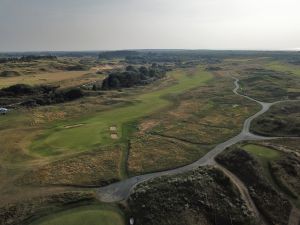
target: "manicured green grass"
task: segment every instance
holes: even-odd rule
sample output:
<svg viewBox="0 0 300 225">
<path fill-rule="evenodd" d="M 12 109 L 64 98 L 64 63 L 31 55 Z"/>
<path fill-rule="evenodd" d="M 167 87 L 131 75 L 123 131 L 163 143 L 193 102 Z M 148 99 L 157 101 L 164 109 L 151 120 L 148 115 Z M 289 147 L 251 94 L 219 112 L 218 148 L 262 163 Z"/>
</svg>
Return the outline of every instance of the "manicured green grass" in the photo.
<svg viewBox="0 0 300 225">
<path fill-rule="evenodd" d="M 120 212 L 116 210 L 110 209 L 106 209 L 100 206 L 84 206 L 86 207 L 81 207 L 57 213 L 41 219 L 33 223 L 32 225 L 124 225 L 125 223 L 124 219 Z"/>
<path fill-rule="evenodd" d="M 137 101 L 133 104 L 129 104 L 125 106 L 111 109 L 111 110 L 100 112 L 92 116 L 62 123 L 56 124 L 46 129 L 44 133 L 37 138 L 30 147 L 32 151 L 41 155 L 53 155 L 59 152 L 76 151 L 80 151 L 89 150 L 98 146 L 114 143 L 118 141 L 111 139 L 109 130 L 110 126 L 116 126 L 118 131 L 118 135 L 122 137 L 122 126 L 127 123 L 132 122 L 163 108 L 170 106 L 172 102 L 163 97 L 170 94 L 175 95 L 196 87 L 202 85 L 212 77 L 211 73 L 204 71 L 201 67 L 192 75 L 188 75 L 186 71 L 179 70 L 171 72 L 167 75 L 172 77 L 178 81 L 177 83 L 171 86 L 155 91 L 140 95 L 136 99 Z M 72 124 L 85 124 L 81 126 L 68 129 L 64 128 L 65 125 L 69 125 Z"/>
<path fill-rule="evenodd" d="M 282 153 L 278 151 L 271 148 L 265 147 L 260 145 L 250 144 L 246 144 L 248 145 L 244 145 L 243 148 L 245 150 L 251 154 L 257 157 L 263 168 L 265 176 L 266 176 L 273 185 L 275 185 L 274 179 L 270 171 L 269 165 L 271 161 L 279 159 L 281 157 Z"/>
<path fill-rule="evenodd" d="M 243 150 L 244 149 L 248 152 L 255 155 L 256 156 L 261 159 L 266 160 L 273 160 L 278 159 L 281 155 L 281 153 L 279 151 L 266 147 L 258 145 L 250 144 L 243 146 Z"/>
</svg>

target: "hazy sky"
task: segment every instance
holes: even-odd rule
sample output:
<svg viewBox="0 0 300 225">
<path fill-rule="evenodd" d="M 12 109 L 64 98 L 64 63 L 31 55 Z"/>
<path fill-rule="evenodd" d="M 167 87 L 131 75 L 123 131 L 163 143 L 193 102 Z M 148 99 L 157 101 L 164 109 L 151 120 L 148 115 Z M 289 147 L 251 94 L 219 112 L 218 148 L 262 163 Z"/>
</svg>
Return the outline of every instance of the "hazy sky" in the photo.
<svg viewBox="0 0 300 225">
<path fill-rule="evenodd" d="M 295 49 L 300 48 L 300 0 L 0 0 L 0 51 L 56 50 L 96 50 L 165 48 L 180 49 Z"/>
</svg>

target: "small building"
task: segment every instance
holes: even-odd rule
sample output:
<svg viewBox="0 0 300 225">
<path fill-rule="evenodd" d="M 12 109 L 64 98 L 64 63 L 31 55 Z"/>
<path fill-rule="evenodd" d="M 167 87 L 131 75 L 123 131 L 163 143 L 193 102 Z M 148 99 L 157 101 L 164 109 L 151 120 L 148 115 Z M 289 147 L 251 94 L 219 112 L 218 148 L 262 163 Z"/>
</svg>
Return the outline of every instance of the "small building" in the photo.
<svg viewBox="0 0 300 225">
<path fill-rule="evenodd" d="M 8 110 L 9 109 L 4 108 L 0 108 L 0 114 L 3 115 L 7 114 Z"/>
</svg>

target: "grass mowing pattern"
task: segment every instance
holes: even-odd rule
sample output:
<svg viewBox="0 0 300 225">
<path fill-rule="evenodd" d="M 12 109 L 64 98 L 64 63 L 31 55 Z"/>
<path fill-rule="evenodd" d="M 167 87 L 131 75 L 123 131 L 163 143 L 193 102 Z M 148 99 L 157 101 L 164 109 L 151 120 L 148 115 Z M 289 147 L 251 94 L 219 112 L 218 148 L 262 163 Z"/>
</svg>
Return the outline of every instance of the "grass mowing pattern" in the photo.
<svg viewBox="0 0 300 225">
<path fill-rule="evenodd" d="M 150 114 L 165 107 L 169 106 L 173 103 L 162 97 L 168 94 L 179 94 L 185 91 L 199 86 L 209 80 L 213 76 L 208 72 L 204 71 L 202 68 L 198 68 L 196 72 L 192 75 L 188 76 L 187 72 L 181 70 L 170 72 L 168 75 L 178 81 L 175 85 L 156 91 L 144 94 L 137 97 L 137 102 L 123 107 L 116 108 L 103 112 L 98 113 L 91 117 L 72 121 L 73 124 L 84 124 L 83 126 L 66 129 L 63 127 L 71 123 L 60 123 L 46 130 L 44 134 L 40 135 L 33 143 L 30 147 L 32 151 L 41 155 L 52 155 L 58 152 L 73 151 L 83 151 L 89 149 L 95 148 L 96 146 L 114 143 L 117 142 L 110 138 L 109 127 L 113 125 L 117 127 L 119 137 L 122 133 L 122 126 L 127 123 L 134 121 Z"/>
<path fill-rule="evenodd" d="M 281 155 L 281 154 L 279 151 L 266 147 L 258 145 L 250 144 L 243 146 L 243 150 L 244 149 L 248 152 L 255 155 L 256 156 L 260 159 L 265 161 L 274 160 L 278 159 Z"/>
<path fill-rule="evenodd" d="M 100 206 L 86 206 L 64 211 L 59 213 L 53 214 L 47 217 L 41 219 L 31 224 L 33 225 L 124 225 L 125 222 L 121 213 L 116 210 L 110 209 L 106 209 Z"/>
</svg>

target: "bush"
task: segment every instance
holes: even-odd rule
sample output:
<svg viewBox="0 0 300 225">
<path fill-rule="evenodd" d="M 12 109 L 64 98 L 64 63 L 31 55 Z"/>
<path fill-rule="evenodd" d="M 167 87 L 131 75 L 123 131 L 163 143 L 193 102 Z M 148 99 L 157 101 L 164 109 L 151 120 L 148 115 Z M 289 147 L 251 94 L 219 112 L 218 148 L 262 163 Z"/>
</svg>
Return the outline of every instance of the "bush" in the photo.
<svg viewBox="0 0 300 225">
<path fill-rule="evenodd" d="M 142 85 L 147 84 L 154 81 L 154 80 L 159 79 L 165 76 L 166 72 L 166 69 L 156 64 L 154 64 L 149 68 L 142 66 L 138 69 L 132 66 L 127 66 L 126 71 L 122 72 L 117 72 L 109 74 L 107 78 L 103 80 L 102 87 L 103 90 L 111 89 L 126 88 L 131 87 L 137 85 Z"/>
</svg>

